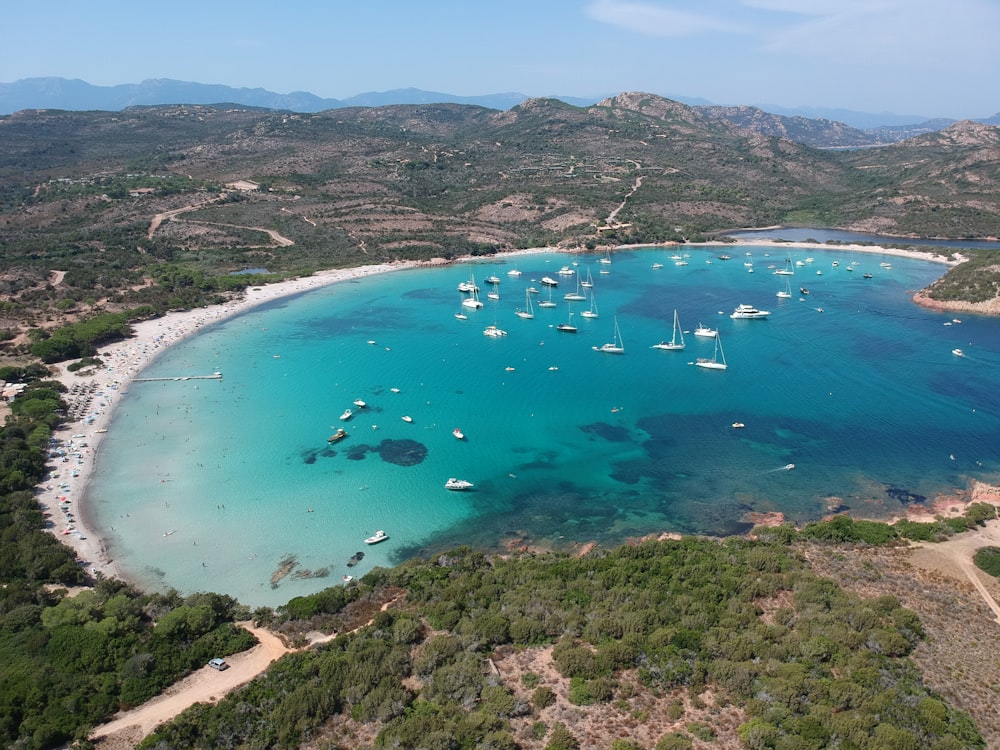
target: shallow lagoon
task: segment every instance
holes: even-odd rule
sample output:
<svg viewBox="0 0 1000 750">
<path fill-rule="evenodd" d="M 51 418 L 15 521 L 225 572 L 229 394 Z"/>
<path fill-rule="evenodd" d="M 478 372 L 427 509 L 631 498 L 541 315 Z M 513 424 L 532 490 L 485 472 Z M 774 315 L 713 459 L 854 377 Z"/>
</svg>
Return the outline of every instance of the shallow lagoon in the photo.
<svg viewBox="0 0 1000 750">
<path fill-rule="evenodd" d="M 906 503 L 966 485 L 970 477 L 993 479 L 998 471 L 1000 328 L 993 319 L 963 316 L 962 322 L 913 306 L 908 296 L 942 274 L 944 267 L 919 260 L 846 251 L 740 247 L 722 262 L 719 248 L 647 249 L 617 253 L 607 267 L 594 255 L 541 254 L 393 273 L 337 284 L 265 306 L 219 324 L 168 350 L 143 375 L 172 377 L 223 371 L 224 380 L 135 383 L 117 408 L 88 497 L 112 556 L 148 587 L 222 591 L 252 605 L 275 605 L 382 565 L 462 544 L 491 549 L 528 545 L 570 550 L 592 540 L 609 546 L 651 532 L 730 534 L 747 529 L 746 512 L 779 510 L 797 522 L 818 518 L 836 506 L 870 518 L 898 514 Z M 688 335 L 683 353 L 649 348 L 669 336 L 675 306 L 685 331 L 702 322 L 718 328 L 729 370 L 712 372 L 689 364 L 698 356 L 713 356 L 713 341 Z M 561 296 L 576 288 L 574 279 L 555 275 L 563 265 L 594 278 L 598 319 L 578 315 L 589 303 L 574 304 L 575 335 L 555 331 L 571 312 Z M 559 278 L 556 309 L 536 309 L 533 321 L 515 317 L 530 283 L 546 296 L 542 275 Z M 485 306 L 461 321 L 458 283 L 475 272 Z M 767 321 L 731 320 L 727 314 L 743 301 L 773 311 Z M 626 351 L 620 357 L 592 351 L 611 339 L 617 315 Z M 786 253 L 794 269 L 791 300 L 776 299 L 786 280 L 767 266 L 785 267 Z M 443 483 L 453 475 L 476 483 L 472 492 L 448 492 Z M 483 277 L 500 276 L 500 301 L 488 301 Z M 384 528 L 390 540 L 367 548 L 361 540 Z M 325 440 L 340 425 L 350 437 L 331 446 Z M 496 340 L 482 335 L 495 322 L 509 334 Z M 366 557 L 351 569 L 346 563 L 357 550 Z M 357 413 L 345 424 L 337 418 L 349 406 Z"/>
</svg>

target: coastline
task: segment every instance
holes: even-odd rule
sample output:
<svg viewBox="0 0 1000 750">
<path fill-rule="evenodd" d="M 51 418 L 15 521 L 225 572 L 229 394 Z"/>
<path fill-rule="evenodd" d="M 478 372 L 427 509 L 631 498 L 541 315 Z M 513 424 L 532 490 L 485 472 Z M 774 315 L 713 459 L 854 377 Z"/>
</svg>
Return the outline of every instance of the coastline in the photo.
<svg viewBox="0 0 1000 750">
<path fill-rule="evenodd" d="M 48 531 L 72 550 L 91 576 L 101 575 L 131 581 L 129 574 L 109 554 L 100 531 L 88 511 L 88 491 L 103 437 L 110 427 L 118 402 L 134 379 L 163 352 L 204 328 L 271 301 L 321 288 L 338 282 L 354 280 L 375 274 L 429 265 L 442 265 L 445 261 L 404 261 L 317 272 L 313 275 L 246 289 L 240 298 L 215 306 L 169 313 L 161 317 L 133 324 L 133 337 L 102 347 L 97 356 L 103 363 L 102 367 L 79 374 L 68 371 L 66 361 L 52 366 L 50 378 L 66 386 L 70 414 L 77 418 L 54 430 L 52 437 L 60 443 L 51 447 L 62 449 L 64 456 L 49 456 L 47 477 L 35 490 L 36 501 L 52 521 Z"/>
<path fill-rule="evenodd" d="M 480 258 L 465 256 L 454 260 L 403 261 L 318 272 L 309 276 L 246 289 L 241 297 L 219 305 L 172 313 L 133 325 L 133 337 L 102 348 L 99 355 L 104 367 L 81 374 L 69 372 L 65 362 L 54 365 L 51 377 L 67 386 L 71 415 L 76 416 L 76 421 L 66 423 L 53 433 L 67 455 L 49 460 L 50 473 L 42 484 L 36 487 L 36 500 L 52 520 L 51 533 L 72 549 L 91 574 L 130 580 L 129 574 L 110 557 L 99 529 L 88 512 L 87 495 L 103 436 L 111 425 L 118 402 L 133 380 L 164 351 L 203 328 L 272 301 L 334 284 L 392 271 L 473 261 Z M 938 254 L 865 245 L 839 245 L 834 247 L 819 243 L 740 240 L 735 242 L 665 243 L 614 246 L 613 251 L 652 247 L 772 247 L 883 254 L 932 261 L 952 266 L 962 261 Z M 503 258 L 547 252 L 582 253 L 583 249 L 533 248 L 498 254 L 490 258 Z M 67 524 L 59 526 L 64 515 Z"/>
</svg>

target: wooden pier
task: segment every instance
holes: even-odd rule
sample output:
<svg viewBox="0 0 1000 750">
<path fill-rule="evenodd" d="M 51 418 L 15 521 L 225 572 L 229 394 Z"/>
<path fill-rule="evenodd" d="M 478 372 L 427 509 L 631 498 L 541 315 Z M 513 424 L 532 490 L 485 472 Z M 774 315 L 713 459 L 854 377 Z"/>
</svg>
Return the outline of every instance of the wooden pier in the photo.
<svg viewBox="0 0 1000 750">
<path fill-rule="evenodd" d="M 132 382 L 177 381 L 200 380 L 222 380 L 222 372 L 216 372 L 209 375 L 197 375 L 187 376 L 165 377 L 134 378 Z"/>
</svg>

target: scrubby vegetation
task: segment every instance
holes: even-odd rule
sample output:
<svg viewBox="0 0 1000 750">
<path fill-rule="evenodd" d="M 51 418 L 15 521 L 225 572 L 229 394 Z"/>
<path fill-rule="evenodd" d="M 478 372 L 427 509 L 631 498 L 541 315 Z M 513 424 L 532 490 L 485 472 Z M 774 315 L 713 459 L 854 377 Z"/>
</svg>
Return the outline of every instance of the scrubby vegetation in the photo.
<svg viewBox="0 0 1000 750">
<path fill-rule="evenodd" d="M 5 147 L 0 154 L 0 296 L 0 324 L 8 350 L 25 353 L 29 347 L 15 334 L 146 306 L 157 312 L 214 303 L 247 285 L 338 267 L 403 259 L 424 260 L 539 246 L 588 247 L 617 244 L 702 241 L 727 228 L 787 223 L 864 230 L 899 236 L 970 238 L 1000 236 L 1000 207 L 995 172 L 999 148 L 997 128 L 967 123 L 892 146 L 836 153 L 734 127 L 730 121 L 654 95 L 624 94 L 592 107 L 577 108 L 555 100 L 529 100 L 505 113 L 462 104 L 343 109 L 305 116 L 267 111 L 175 106 L 136 108 L 117 113 L 36 111 L 2 117 Z M 933 292 L 940 299 L 986 299 L 997 292 L 998 273 L 986 259 L 948 273 L 949 282 Z M 259 280 L 231 275 L 247 269 L 265 269 Z"/>
<path fill-rule="evenodd" d="M 909 656 L 924 634 L 919 618 L 893 597 L 859 598 L 809 571 L 801 545 L 893 545 L 907 538 L 941 538 L 994 517 L 993 507 L 972 505 L 963 519 L 894 526 L 840 517 L 799 530 L 787 526 L 759 530 L 761 539 L 658 541 L 572 558 L 554 554 L 496 558 L 465 548 L 368 574 L 359 582 L 294 599 L 276 611 L 262 610 L 255 615 L 297 643 L 308 629 L 344 633 L 326 646 L 287 655 L 260 678 L 215 706 L 198 705 L 145 741 L 144 747 L 297 746 L 321 738 L 337 746 L 424 747 L 678 747 L 738 736 L 745 747 L 825 747 L 836 738 L 852 747 L 982 748 L 974 723 L 926 687 Z M 140 703 L 214 656 L 242 651 L 254 639 L 232 623 L 251 614 L 223 594 L 147 595 L 105 579 L 75 595 L 67 590 L 88 580 L 88 574 L 44 527 L 46 523 L 30 491 L 43 475 L 51 427 L 60 422 L 62 386 L 34 367 L 4 369 L 0 375 L 28 384 L 0 437 L 0 664 L 0 737 L 5 745 L 42 749 L 79 739 L 117 710 Z M 610 711 L 639 734 L 602 734 L 570 712 Z M 511 669 L 521 654 L 546 653 L 552 671 Z"/>
<path fill-rule="evenodd" d="M 863 601 L 810 573 L 794 549 L 782 544 L 688 539 L 675 542 L 651 542 L 585 558 L 552 556 L 497 559 L 466 549 L 370 573 L 356 587 L 373 591 L 388 586 L 406 591 L 406 602 L 377 616 L 372 626 L 312 652 L 287 657 L 265 677 L 214 707 L 197 707 L 143 742 L 146 748 L 185 746 L 196 735 L 204 745 L 294 747 L 322 736 L 334 746 L 358 746 L 360 736 L 371 736 L 374 747 L 517 747 L 544 738 L 545 747 L 598 747 L 626 737 L 595 738 L 558 721 L 568 706 L 616 705 L 627 714 L 637 702 L 636 689 L 732 706 L 743 718 L 737 732 L 746 747 L 828 748 L 832 742 L 852 747 L 982 747 L 970 717 L 949 707 L 925 687 L 908 656 L 923 635 L 919 619 L 891 597 Z M 655 740 L 673 748 L 685 738 L 708 742 L 718 734 L 733 735 L 720 714 L 714 727 L 711 712 L 687 721 L 682 710 L 674 719 L 646 716 L 645 723 L 671 728 Z M 510 685 L 489 665 L 519 651 L 550 647 L 557 676 L 529 675 Z"/>
</svg>

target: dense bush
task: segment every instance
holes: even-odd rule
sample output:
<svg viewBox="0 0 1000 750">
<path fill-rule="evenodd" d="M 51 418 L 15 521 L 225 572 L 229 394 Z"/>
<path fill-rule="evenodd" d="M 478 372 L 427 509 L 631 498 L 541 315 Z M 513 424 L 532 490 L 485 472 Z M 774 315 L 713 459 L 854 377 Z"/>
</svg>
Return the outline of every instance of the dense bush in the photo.
<svg viewBox="0 0 1000 750">
<path fill-rule="evenodd" d="M 974 556 L 974 561 L 975 565 L 985 572 L 995 577 L 1000 578 L 1000 548 L 996 547 L 984 547 L 977 550 Z"/>
</svg>

